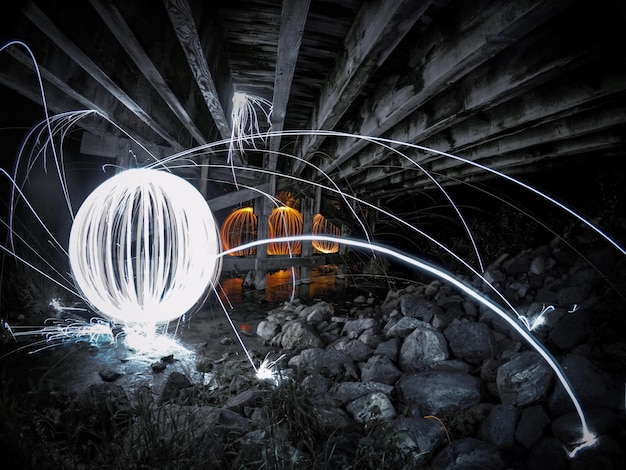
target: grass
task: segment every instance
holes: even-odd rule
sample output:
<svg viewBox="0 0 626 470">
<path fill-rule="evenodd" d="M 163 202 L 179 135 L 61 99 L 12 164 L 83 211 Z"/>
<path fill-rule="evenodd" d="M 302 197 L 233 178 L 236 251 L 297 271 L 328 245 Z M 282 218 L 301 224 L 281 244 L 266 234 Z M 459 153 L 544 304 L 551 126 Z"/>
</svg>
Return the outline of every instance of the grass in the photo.
<svg viewBox="0 0 626 470">
<path fill-rule="evenodd" d="M 265 390 L 249 420 L 221 407 L 234 393 L 228 384 L 211 391 L 198 384 L 199 392 L 191 402 L 161 404 L 149 393 L 130 393 L 113 383 L 100 383 L 77 397 L 36 384 L 25 392 L 7 377 L 3 378 L 0 392 L 0 439 L 3 449 L 3 462 L 11 463 L 11 468 L 66 469 L 160 468 L 169 469 L 258 469 L 275 470 L 298 469 L 357 469 L 400 468 L 411 461 L 411 452 L 404 447 L 401 434 L 394 433 L 388 422 L 375 421 L 365 426 L 355 424 L 343 429 L 330 429 L 324 425 L 317 411 L 320 405 L 299 378 L 283 380 L 282 384 L 274 387 L 248 377 L 246 381 L 238 379 L 238 390 L 254 388 Z M 236 378 L 228 367 L 219 381 Z"/>
</svg>

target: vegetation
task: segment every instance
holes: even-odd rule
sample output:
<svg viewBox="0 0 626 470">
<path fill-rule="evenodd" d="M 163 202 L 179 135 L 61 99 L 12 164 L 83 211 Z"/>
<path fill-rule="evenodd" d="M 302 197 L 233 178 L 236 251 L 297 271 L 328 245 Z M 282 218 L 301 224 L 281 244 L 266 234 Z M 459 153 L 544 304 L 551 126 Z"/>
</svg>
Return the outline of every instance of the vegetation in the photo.
<svg viewBox="0 0 626 470">
<path fill-rule="evenodd" d="M 249 418 L 221 407 L 234 394 L 229 384 L 213 390 L 201 385 L 194 385 L 195 392 L 176 402 L 160 403 L 148 391 L 136 392 L 131 396 L 119 385 L 105 382 L 92 386 L 83 394 L 71 395 L 49 386 L 33 386 L 25 393 L 22 387 L 4 377 L 0 391 L 0 439 L 3 449 L 3 462 L 11 464 L 11 468 L 70 469 L 158 468 L 169 469 L 265 469 L 272 470 L 295 469 L 357 469 L 399 468 L 411 462 L 412 456 L 402 445 L 402 436 L 392 430 L 389 423 L 376 421 L 367 425 L 331 431 L 323 423 L 318 412 L 319 406 L 301 380 L 285 380 L 278 386 L 271 386 L 249 377 L 245 380 L 232 374 L 232 368 L 226 367 L 213 373 L 222 374 L 215 379 L 225 384 L 225 378 L 238 383 L 236 389 L 258 390 L 260 398 Z"/>
</svg>

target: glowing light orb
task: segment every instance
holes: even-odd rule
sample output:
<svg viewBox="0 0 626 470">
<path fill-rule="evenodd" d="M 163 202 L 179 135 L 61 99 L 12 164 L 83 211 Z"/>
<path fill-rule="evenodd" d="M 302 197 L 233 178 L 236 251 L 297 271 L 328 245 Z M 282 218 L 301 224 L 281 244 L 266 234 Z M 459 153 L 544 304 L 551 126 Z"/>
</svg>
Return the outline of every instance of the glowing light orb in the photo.
<svg viewBox="0 0 626 470">
<path fill-rule="evenodd" d="M 232 212 L 223 222 L 220 231 L 221 239 L 225 250 L 229 250 L 236 247 L 250 242 L 256 240 L 257 217 L 254 213 L 252 207 L 240 208 Z M 230 256 L 250 256 L 256 253 L 255 247 L 229 253 Z"/>
<path fill-rule="evenodd" d="M 275 238 L 287 237 L 301 235 L 303 227 L 303 216 L 297 209 L 287 206 L 282 206 L 274 209 L 270 215 L 268 221 L 268 234 L 270 239 Z M 267 255 L 283 255 L 300 254 L 302 247 L 301 241 L 297 240 L 292 242 L 272 242 L 267 245 Z"/>
<path fill-rule="evenodd" d="M 340 237 L 341 233 L 340 229 L 329 221 L 321 214 L 317 213 L 314 217 L 312 231 L 313 235 L 325 235 L 333 237 Z M 338 253 L 339 249 L 339 243 L 321 240 L 313 240 L 312 243 L 313 248 L 319 252 L 326 254 Z"/>
<path fill-rule="evenodd" d="M 221 270 L 221 264 L 218 258 L 220 243 L 214 218 L 204 198 L 190 183 L 179 177 L 163 171 L 144 169 L 131 169 L 118 174 L 103 183 L 90 194 L 77 213 L 70 233 L 69 248 L 70 264 L 75 283 L 94 309 L 104 316 L 116 322 L 126 324 L 159 324 L 178 318 L 191 309 L 204 295 Z"/>
</svg>

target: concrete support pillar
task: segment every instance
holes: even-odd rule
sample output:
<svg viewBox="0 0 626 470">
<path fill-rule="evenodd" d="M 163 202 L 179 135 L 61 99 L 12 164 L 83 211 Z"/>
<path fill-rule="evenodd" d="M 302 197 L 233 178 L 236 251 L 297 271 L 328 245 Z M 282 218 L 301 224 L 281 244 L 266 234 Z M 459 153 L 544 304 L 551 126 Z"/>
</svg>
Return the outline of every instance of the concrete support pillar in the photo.
<svg viewBox="0 0 626 470">
<path fill-rule="evenodd" d="M 257 216 L 257 240 L 267 240 L 269 235 L 268 224 L 268 219 L 275 206 L 269 198 L 265 197 L 255 199 L 254 210 Z M 255 277 L 254 282 L 257 290 L 261 290 L 265 289 L 267 271 L 259 268 L 261 261 L 267 257 L 267 244 L 263 244 L 256 247 Z M 268 194 L 275 195 L 276 191 L 276 175 L 270 175 L 269 182 Z"/>
<path fill-rule="evenodd" d="M 270 200 L 269 202 L 267 198 L 258 198 L 255 202 L 255 212 L 257 215 L 257 239 L 262 240 L 268 238 L 268 219 L 272 209 Z M 256 247 L 255 279 L 254 280 L 255 285 L 258 290 L 264 290 L 266 283 L 266 271 L 259 268 L 260 260 L 267 258 L 267 244 L 263 244 Z"/>
<path fill-rule="evenodd" d="M 311 234 L 312 232 L 315 201 L 309 198 L 303 198 L 301 202 L 300 206 L 303 217 L 303 234 Z M 310 283 L 311 268 L 307 266 L 302 266 L 300 269 L 300 281 L 303 283 Z M 311 241 L 303 241 L 301 255 L 302 258 L 311 257 L 313 249 Z"/>
</svg>

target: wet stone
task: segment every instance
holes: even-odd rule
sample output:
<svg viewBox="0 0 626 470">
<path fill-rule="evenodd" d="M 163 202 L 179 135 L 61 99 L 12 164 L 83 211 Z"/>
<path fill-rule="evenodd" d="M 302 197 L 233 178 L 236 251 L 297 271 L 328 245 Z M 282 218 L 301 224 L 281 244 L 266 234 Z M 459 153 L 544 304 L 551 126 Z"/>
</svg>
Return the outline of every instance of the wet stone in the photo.
<svg viewBox="0 0 626 470">
<path fill-rule="evenodd" d="M 498 368 L 496 380 L 498 390 L 502 403 L 522 406 L 536 402 L 546 396 L 550 387 L 553 375 L 552 371 L 539 354 L 530 351 L 526 351 L 516 355 L 508 362 Z"/>
<path fill-rule="evenodd" d="M 104 369 L 99 372 L 99 374 L 102 380 L 106 382 L 112 382 L 116 380 L 123 375 L 123 374 L 113 369 Z"/>
</svg>

